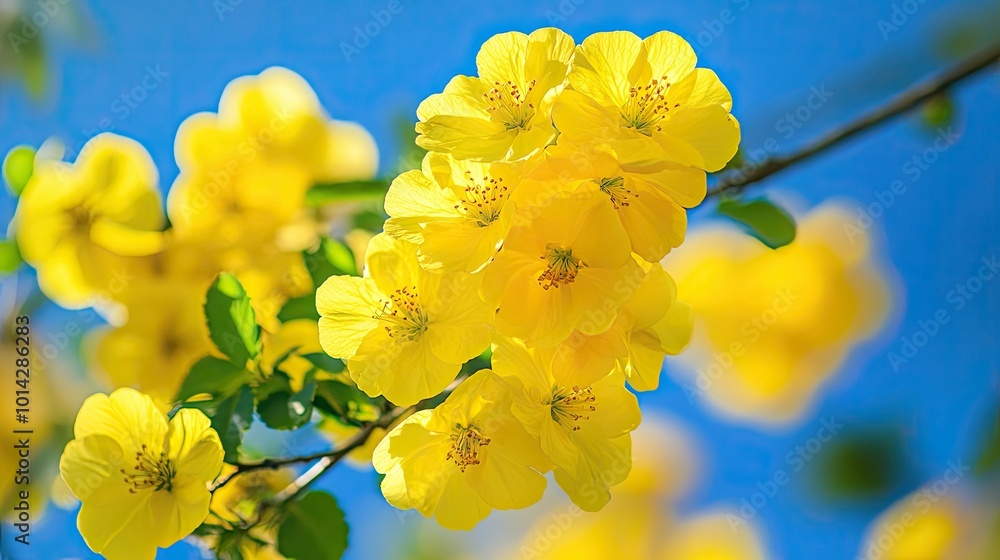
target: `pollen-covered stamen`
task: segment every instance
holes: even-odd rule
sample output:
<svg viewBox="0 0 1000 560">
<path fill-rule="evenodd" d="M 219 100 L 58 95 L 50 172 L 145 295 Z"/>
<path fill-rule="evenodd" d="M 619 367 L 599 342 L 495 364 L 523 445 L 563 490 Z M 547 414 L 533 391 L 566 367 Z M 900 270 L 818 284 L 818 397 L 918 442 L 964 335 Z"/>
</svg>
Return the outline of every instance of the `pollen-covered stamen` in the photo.
<svg viewBox="0 0 1000 560">
<path fill-rule="evenodd" d="M 421 334 L 427 330 L 429 321 L 426 311 L 419 305 L 416 286 L 397 289 L 390 297 L 390 301 L 383 303 L 381 308 L 372 317 L 385 323 L 384 328 L 390 337 L 402 339 L 408 341 L 413 341 L 419 338 Z"/>
<path fill-rule="evenodd" d="M 626 126 L 648 136 L 654 131 L 661 131 L 660 122 L 672 108 L 665 97 L 670 84 L 664 75 L 661 79 L 654 79 L 647 85 L 640 87 L 631 87 L 628 99 L 622 107 L 620 111 L 622 123 Z M 673 107 L 680 106 L 675 103 Z"/>
<path fill-rule="evenodd" d="M 606 177 L 599 180 L 595 180 L 602 192 L 609 196 L 611 202 L 616 210 L 630 205 L 629 199 L 633 198 L 637 198 L 639 194 L 627 188 L 623 177 Z"/>
<path fill-rule="evenodd" d="M 535 85 L 535 80 L 531 80 L 528 84 L 526 89 L 522 91 L 516 82 L 508 81 L 503 83 L 495 81 L 492 89 L 482 95 L 489 105 L 487 109 L 494 120 L 503 124 L 508 130 L 517 128 L 526 130 L 536 110 L 532 102 L 528 102 L 528 98 Z"/>
<path fill-rule="evenodd" d="M 130 471 L 123 468 L 119 470 L 124 476 L 124 482 L 130 485 L 129 492 L 132 493 L 151 488 L 155 491 L 163 490 L 172 491 L 172 482 L 177 473 L 172 462 L 163 451 L 156 455 L 148 449 L 147 445 L 143 444 L 135 456 L 135 462 Z"/>
<path fill-rule="evenodd" d="M 574 256 L 571 249 L 563 249 L 556 244 L 551 243 L 546 246 L 547 253 L 539 258 L 548 261 L 547 269 L 539 276 L 538 281 L 541 286 L 547 290 L 552 287 L 558 288 L 563 285 L 573 283 L 580 269 L 587 267 L 586 263 Z"/>
<path fill-rule="evenodd" d="M 482 447 L 489 445 L 490 439 L 479 432 L 475 425 L 463 426 L 457 423 L 451 436 L 452 447 L 446 457 L 449 460 L 453 460 L 463 473 L 467 467 L 480 464 L 479 455 Z"/>
<path fill-rule="evenodd" d="M 508 197 L 508 187 L 503 184 L 503 178 L 483 177 L 477 181 L 470 171 L 465 172 L 467 185 L 464 191 L 464 199 L 453 207 L 461 211 L 479 227 L 485 227 L 497 220 Z"/>
<path fill-rule="evenodd" d="M 595 412 L 597 403 L 596 398 L 590 386 L 582 389 L 575 385 L 572 389 L 561 387 L 554 387 L 550 407 L 550 412 L 553 419 L 562 426 L 568 427 L 574 431 L 580 430 L 580 420 L 590 420 L 590 413 Z"/>
</svg>

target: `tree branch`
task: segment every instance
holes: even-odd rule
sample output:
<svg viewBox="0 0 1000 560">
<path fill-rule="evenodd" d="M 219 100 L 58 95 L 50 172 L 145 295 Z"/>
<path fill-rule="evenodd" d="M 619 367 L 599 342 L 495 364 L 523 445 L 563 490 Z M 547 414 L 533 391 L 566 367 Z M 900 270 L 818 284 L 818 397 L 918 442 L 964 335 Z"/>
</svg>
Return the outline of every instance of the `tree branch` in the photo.
<svg viewBox="0 0 1000 560">
<path fill-rule="evenodd" d="M 212 492 L 224 486 L 237 476 L 250 472 L 261 470 L 273 470 L 286 466 L 305 462 L 318 461 L 281 492 L 275 496 L 274 501 L 279 502 L 293 497 L 326 471 L 335 465 L 352 451 L 365 445 L 376 428 L 386 429 L 397 420 L 410 413 L 429 408 L 435 399 L 426 399 L 410 407 L 397 407 L 383 414 L 377 419 L 362 426 L 358 431 L 332 450 L 289 458 L 267 459 L 254 463 L 235 463 L 236 471 L 216 482 L 211 488 Z M 462 376 L 457 379 L 437 396 L 446 396 L 453 392 L 467 376 Z"/>
<path fill-rule="evenodd" d="M 1000 60 L 1000 43 L 962 61 L 932 80 L 913 86 L 884 105 L 859 118 L 840 129 L 836 129 L 793 154 L 769 158 L 759 165 L 755 164 L 747 165 L 722 177 L 719 182 L 708 191 L 707 197 L 715 196 L 732 191 L 738 192 L 748 185 L 758 182 L 791 166 L 808 159 L 894 117 L 916 108 L 955 84 L 985 69 Z"/>
</svg>

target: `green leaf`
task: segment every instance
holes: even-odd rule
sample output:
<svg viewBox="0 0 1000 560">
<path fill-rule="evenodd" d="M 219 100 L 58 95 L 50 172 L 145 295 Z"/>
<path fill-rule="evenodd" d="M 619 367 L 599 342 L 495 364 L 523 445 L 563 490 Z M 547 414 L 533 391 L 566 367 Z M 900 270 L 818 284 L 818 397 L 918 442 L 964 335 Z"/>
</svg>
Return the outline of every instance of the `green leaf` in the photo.
<svg viewBox="0 0 1000 560">
<path fill-rule="evenodd" d="M 334 358 L 324 353 L 311 353 L 309 354 L 302 354 L 301 357 L 307 360 L 321 370 L 331 373 L 339 373 L 343 371 L 345 367 L 344 363 L 342 360 Z"/>
<path fill-rule="evenodd" d="M 298 500 L 289 504 L 286 510 L 286 516 L 279 526 L 277 534 L 277 546 L 279 553 L 288 558 L 299 560 L 335 560 L 341 558 L 348 545 L 348 528 L 344 514 L 333 496 L 325 492 L 310 492 Z"/>
<path fill-rule="evenodd" d="M 27 184 L 33 173 L 35 149 L 29 146 L 21 145 L 10 150 L 7 154 L 3 162 L 2 170 L 3 178 L 9 191 L 15 196 L 20 196 Z"/>
<path fill-rule="evenodd" d="M 277 318 L 283 323 L 299 319 L 309 319 L 314 321 L 319 319 L 319 314 L 316 308 L 315 297 L 314 293 L 307 295 L 290 299 L 285 303 L 279 312 Z"/>
<path fill-rule="evenodd" d="M 46 68 L 45 51 L 42 38 L 39 34 L 22 45 L 18 58 L 19 68 L 30 96 L 37 100 L 42 97 L 48 84 L 48 76 Z"/>
<path fill-rule="evenodd" d="M 357 387 L 338 380 L 324 380 L 318 382 L 313 403 L 318 410 L 345 425 L 352 426 L 359 426 L 378 419 L 380 412 L 378 404 Z"/>
<path fill-rule="evenodd" d="M 368 231 L 375 232 L 383 230 L 387 215 L 379 210 L 371 209 L 355 213 L 353 217 L 353 224 L 355 228 L 363 229 Z"/>
<path fill-rule="evenodd" d="M 926 127 L 931 131 L 936 131 L 941 128 L 946 127 L 953 122 L 955 115 L 955 106 L 950 96 L 946 93 L 941 93 L 928 100 L 923 106 L 921 110 L 921 116 Z"/>
<path fill-rule="evenodd" d="M 306 206 L 319 207 L 329 204 L 356 201 L 379 201 L 383 200 L 390 184 L 388 180 L 382 179 L 367 180 L 320 184 L 315 185 L 307 191 L 305 199 Z"/>
<path fill-rule="evenodd" d="M 1000 416 L 998 416 L 996 421 L 992 427 L 988 430 L 988 435 L 980 453 L 973 466 L 973 472 L 978 475 L 982 475 L 986 474 L 1000 466 Z"/>
<path fill-rule="evenodd" d="M 329 277 L 343 275 L 358 275 L 353 252 L 344 244 L 328 238 L 323 238 L 318 248 L 314 250 L 308 250 L 303 253 L 304 262 L 316 289 Z"/>
<path fill-rule="evenodd" d="M 243 433 L 250 427 L 253 418 L 254 398 L 252 390 L 246 386 L 242 386 L 238 393 L 231 396 L 219 403 L 211 422 L 212 428 L 216 430 L 225 451 L 225 462 L 232 463 L 239 461 L 239 452 L 242 442 Z"/>
<path fill-rule="evenodd" d="M 236 277 L 228 273 L 221 273 L 207 292 L 204 309 L 210 336 L 217 348 L 237 366 L 244 367 L 248 359 L 257 359 L 261 350 L 261 334 L 248 296 Z"/>
<path fill-rule="evenodd" d="M 789 213 L 764 197 L 751 200 L 725 199 L 720 202 L 717 209 L 718 213 L 734 220 L 744 225 L 750 234 L 772 249 L 776 249 L 792 242 L 795 238 L 796 228 L 794 220 Z"/>
<path fill-rule="evenodd" d="M 176 398 L 179 401 L 184 401 L 193 396 L 206 393 L 211 395 L 215 398 L 224 398 L 232 395 L 244 384 L 250 380 L 251 373 L 244 368 L 233 363 L 213 356 L 205 356 L 195 363 L 181 385 Z"/>
<path fill-rule="evenodd" d="M 12 274 L 17 272 L 23 262 L 21 258 L 17 244 L 14 240 L 0 240 L 0 276 Z"/>
<path fill-rule="evenodd" d="M 809 464 L 812 478 L 825 498 L 843 502 L 868 500 L 886 496 L 907 483 L 909 475 L 904 431 L 899 428 L 879 426 L 838 433 L 814 456 Z"/>
<path fill-rule="evenodd" d="M 306 424 L 311 418 L 313 407 L 312 403 L 316 389 L 315 370 L 311 370 L 307 375 L 300 391 L 292 392 L 290 388 L 273 391 L 256 406 L 258 414 L 268 427 L 280 430 L 294 429 Z M 284 377 L 287 381 L 287 376 L 281 372 L 276 372 L 271 378 L 279 378 Z"/>
</svg>

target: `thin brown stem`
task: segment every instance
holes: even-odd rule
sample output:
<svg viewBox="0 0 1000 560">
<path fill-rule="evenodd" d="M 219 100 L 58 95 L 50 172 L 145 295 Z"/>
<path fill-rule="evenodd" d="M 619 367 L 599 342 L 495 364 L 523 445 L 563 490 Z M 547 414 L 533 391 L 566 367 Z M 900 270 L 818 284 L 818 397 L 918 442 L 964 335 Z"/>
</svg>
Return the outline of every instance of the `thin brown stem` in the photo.
<svg viewBox="0 0 1000 560">
<path fill-rule="evenodd" d="M 829 133 L 792 154 L 770 158 L 759 164 L 749 165 L 725 175 L 707 192 L 709 197 L 732 192 L 738 192 L 747 186 L 760 181 L 785 169 L 821 153 L 867 130 L 920 106 L 934 97 L 944 92 L 957 83 L 995 64 L 1000 58 L 1000 43 L 962 61 L 935 78 L 912 87 L 897 96 L 884 105 Z"/>
<path fill-rule="evenodd" d="M 299 463 L 318 461 L 287 487 L 276 495 L 273 501 L 278 502 L 293 498 L 297 495 L 316 479 L 339 462 L 352 451 L 365 445 L 376 428 L 386 429 L 399 419 L 410 413 L 431 407 L 435 399 L 426 399 L 411 407 L 397 407 L 382 414 L 377 420 L 367 423 L 333 450 L 311 454 L 277 459 L 267 459 L 254 463 L 239 463 L 235 464 L 237 470 L 225 477 L 218 480 L 211 488 L 213 492 L 227 484 L 236 477 L 246 473 L 261 470 L 272 470 Z M 450 395 L 467 376 L 463 375 L 450 384 L 438 397 Z"/>
</svg>

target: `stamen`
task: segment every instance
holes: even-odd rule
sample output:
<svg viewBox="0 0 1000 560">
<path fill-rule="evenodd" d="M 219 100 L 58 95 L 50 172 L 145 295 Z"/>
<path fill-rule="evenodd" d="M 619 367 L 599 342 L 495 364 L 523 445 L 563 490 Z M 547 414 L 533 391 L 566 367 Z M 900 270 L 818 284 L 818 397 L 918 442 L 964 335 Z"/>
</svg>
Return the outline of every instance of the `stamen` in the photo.
<svg viewBox="0 0 1000 560">
<path fill-rule="evenodd" d="M 609 196 L 613 205 L 616 210 L 630 205 L 629 198 L 637 198 L 639 194 L 628 189 L 625 185 L 623 177 L 606 177 L 595 181 L 599 186 L 600 190 Z"/>
<path fill-rule="evenodd" d="M 503 124 L 509 130 L 518 128 L 526 131 L 535 112 L 534 104 L 526 101 L 535 85 L 535 80 L 531 80 L 528 84 L 527 89 L 522 92 L 517 84 L 511 81 L 503 83 L 495 81 L 492 89 L 482 95 L 489 105 L 487 109 L 494 120 Z"/>
<path fill-rule="evenodd" d="M 621 108 L 620 112 L 622 124 L 627 127 L 632 128 L 645 135 L 649 136 L 654 131 L 661 131 L 662 127 L 659 123 L 670 109 L 666 99 L 667 90 L 671 84 L 666 81 L 667 76 L 663 76 L 659 80 L 655 79 L 645 86 L 630 88 L 629 98 Z M 675 109 L 680 104 L 674 104 Z"/>
<path fill-rule="evenodd" d="M 539 284 L 546 290 L 553 287 L 558 288 L 563 285 L 573 283 L 580 269 L 588 266 L 585 262 L 573 256 L 572 249 L 562 249 L 558 245 L 551 243 L 546 246 L 546 254 L 540 258 L 548 261 L 548 266 L 538 279 Z"/>
<path fill-rule="evenodd" d="M 571 390 L 560 387 L 554 387 L 550 411 L 552 418 L 561 425 L 569 427 L 574 431 L 580 430 L 580 420 L 590 420 L 589 413 L 596 411 L 596 398 L 590 386 L 582 389 L 575 385 Z"/>
<path fill-rule="evenodd" d="M 484 177 L 477 182 L 470 171 L 466 171 L 465 175 L 469 185 L 464 190 L 464 199 L 454 206 L 460 210 L 479 227 L 486 227 L 498 219 L 508 195 L 508 187 L 502 184 L 503 178 Z"/>
<path fill-rule="evenodd" d="M 171 460 L 167 458 L 165 453 L 161 452 L 157 455 L 153 455 L 144 443 L 136 454 L 135 459 L 136 463 L 132 467 L 132 473 L 123 468 L 119 470 L 124 476 L 123 481 L 133 487 L 129 489 L 129 493 L 137 493 L 142 490 L 151 488 L 155 491 L 164 490 L 170 491 L 172 487 L 172 482 L 177 473 Z"/>
<path fill-rule="evenodd" d="M 382 307 L 372 317 L 385 323 L 384 328 L 391 338 L 400 338 L 407 341 L 417 340 L 423 332 L 427 331 L 429 320 L 426 311 L 419 305 L 417 292 L 415 286 L 396 290 L 390 297 L 390 301 L 382 303 Z"/>
<path fill-rule="evenodd" d="M 482 448 L 490 444 L 491 440 L 480 433 L 476 427 L 471 425 L 467 427 L 457 424 L 453 427 L 456 431 L 451 434 L 452 447 L 446 457 L 449 460 L 453 460 L 463 473 L 467 467 L 480 464 L 479 454 Z"/>
</svg>

